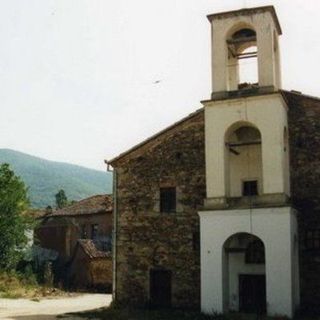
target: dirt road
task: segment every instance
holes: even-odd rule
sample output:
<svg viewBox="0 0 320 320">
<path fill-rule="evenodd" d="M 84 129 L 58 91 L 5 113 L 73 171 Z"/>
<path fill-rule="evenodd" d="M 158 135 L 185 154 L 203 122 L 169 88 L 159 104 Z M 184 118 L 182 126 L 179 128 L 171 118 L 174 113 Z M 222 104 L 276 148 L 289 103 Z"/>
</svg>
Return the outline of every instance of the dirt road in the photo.
<svg viewBox="0 0 320 320">
<path fill-rule="evenodd" d="M 112 300 L 111 295 L 103 294 L 83 294 L 75 297 L 66 297 L 51 299 L 41 299 L 39 302 L 26 299 L 0 299 L 0 319 L 13 320 L 21 319 L 22 320 L 46 320 L 57 319 L 56 316 L 60 315 L 59 319 L 63 319 L 61 315 L 73 312 L 77 312 L 95 309 L 108 306 Z M 79 319 L 81 318 L 68 317 L 65 319 Z"/>
</svg>

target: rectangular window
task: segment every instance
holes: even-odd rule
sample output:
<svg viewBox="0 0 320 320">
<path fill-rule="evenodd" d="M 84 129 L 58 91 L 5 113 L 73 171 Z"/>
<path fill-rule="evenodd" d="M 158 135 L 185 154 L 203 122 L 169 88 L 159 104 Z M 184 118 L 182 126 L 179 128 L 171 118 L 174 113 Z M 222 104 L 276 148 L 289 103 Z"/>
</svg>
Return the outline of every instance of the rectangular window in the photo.
<svg viewBox="0 0 320 320">
<path fill-rule="evenodd" d="M 320 250 L 320 229 L 316 229 L 312 230 L 307 230 L 305 236 L 305 245 L 306 249 L 311 250 Z"/>
<path fill-rule="evenodd" d="M 258 184 L 257 180 L 249 180 L 247 181 L 243 181 L 243 188 L 242 192 L 243 196 L 251 196 L 258 195 Z"/>
<path fill-rule="evenodd" d="M 176 212 L 176 189 L 175 187 L 172 187 L 168 188 L 160 188 L 160 212 Z"/>
<path fill-rule="evenodd" d="M 98 234 L 98 224 L 95 224 L 91 225 L 91 239 L 95 240 L 96 238 L 97 240 Z"/>
<path fill-rule="evenodd" d="M 82 239 L 86 239 L 87 238 L 87 234 L 86 225 L 82 225 L 81 228 L 81 237 Z"/>
</svg>

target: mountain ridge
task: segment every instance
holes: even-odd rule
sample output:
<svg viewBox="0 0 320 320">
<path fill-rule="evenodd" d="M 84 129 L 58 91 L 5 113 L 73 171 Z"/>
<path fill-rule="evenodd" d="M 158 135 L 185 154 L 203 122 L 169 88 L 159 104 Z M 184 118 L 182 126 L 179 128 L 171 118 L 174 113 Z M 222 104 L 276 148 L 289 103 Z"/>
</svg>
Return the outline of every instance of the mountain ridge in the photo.
<svg viewBox="0 0 320 320">
<path fill-rule="evenodd" d="M 97 194 L 106 194 L 112 192 L 112 173 L 91 169 L 81 166 L 63 162 L 48 160 L 35 156 L 11 149 L 4 148 L 0 150 L 0 163 L 8 163 L 14 171 L 25 183 L 29 189 L 28 192 L 32 207 L 39 208 L 49 206 L 55 206 L 55 195 L 60 189 L 64 189 L 69 200 L 79 200 Z"/>
</svg>

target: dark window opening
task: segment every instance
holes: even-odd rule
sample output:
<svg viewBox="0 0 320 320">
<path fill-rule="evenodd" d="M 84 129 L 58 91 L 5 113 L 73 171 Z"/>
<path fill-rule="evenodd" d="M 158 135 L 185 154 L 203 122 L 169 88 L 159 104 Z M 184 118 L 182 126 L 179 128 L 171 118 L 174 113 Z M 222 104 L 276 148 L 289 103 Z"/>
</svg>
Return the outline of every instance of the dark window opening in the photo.
<svg viewBox="0 0 320 320">
<path fill-rule="evenodd" d="M 111 238 L 112 237 L 105 237 L 101 238 L 101 236 L 97 241 L 97 239 L 93 241 L 97 249 L 99 249 L 101 251 L 107 252 L 111 252 L 112 245 Z"/>
<path fill-rule="evenodd" d="M 98 235 L 98 224 L 93 224 L 91 227 L 91 239 L 97 239 Z"/>
<path fill-rule="evenodd" d="M 172 187 L 168 188 L 160 188 L 160 212 L 176 212 L 176 189 L 175 187 Z"/>
<path fill-rule="evenodd" d="M 176 152 L 176 158 L 177 160 L 181 160 L 183 155 L 181 152 Z"/>
<path fill-rule="evenodd" d="M 251 196 L 258 195 L 258 185 L 257 180 L 252 180 L 250 181 L 243 181 L 243 188 L 242 192 L 243 196 Z"/>
<path fill-rule="evenodd" d="M 320 229 L 317 229 L 313 230 L 307 230 L 305 236 L 305 245 L 306 249 L 311 250 L 320 250 Z"/>
<path fill-rule="evenodd" d="M 255 240 L 251 242 L 250 242 L 247 247 L 246 249 L 245 256 L 245 263 L 248 264 L 261 264 L 265 263 L 265 252 L 264 245 L 261 240 Z"/>
</svg>

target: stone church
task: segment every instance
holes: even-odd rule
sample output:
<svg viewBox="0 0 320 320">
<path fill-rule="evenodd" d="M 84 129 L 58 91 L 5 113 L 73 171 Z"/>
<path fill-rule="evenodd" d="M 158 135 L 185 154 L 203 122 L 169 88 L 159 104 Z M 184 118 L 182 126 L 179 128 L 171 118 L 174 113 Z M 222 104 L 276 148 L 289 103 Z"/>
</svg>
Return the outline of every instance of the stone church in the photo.
<svg viewBox="0 0 320 320">
<path fill-rule="evenodd" d="M 274 7 L 266 6 L 212 14 L 207 17 L 211 25 L 212 53 L 212 91 L 210 100 L 202 101 L 203 107 L 131 149 L 108 162 L 114 169 L 114 298 L 119 302 L 144 305 L 200 308 L 205 313 L 234 311 L 292 316 L 299 309 L 317 310 L 320 298 L 320 99 L 292 91 L 282 90 L 278 39 L 282 32 Z M 241 83 L 241 64 L 243 60 L 257 61 L 257 83 Z"/>
</svg>

